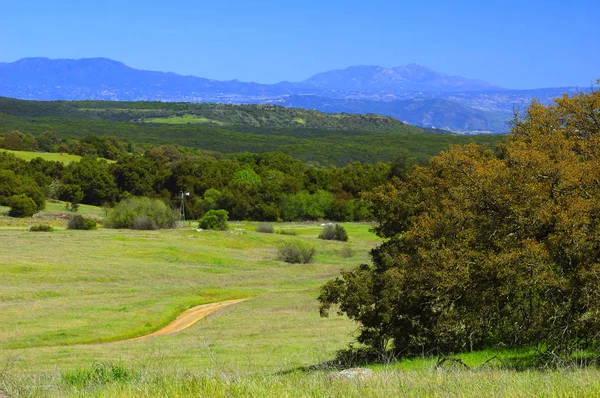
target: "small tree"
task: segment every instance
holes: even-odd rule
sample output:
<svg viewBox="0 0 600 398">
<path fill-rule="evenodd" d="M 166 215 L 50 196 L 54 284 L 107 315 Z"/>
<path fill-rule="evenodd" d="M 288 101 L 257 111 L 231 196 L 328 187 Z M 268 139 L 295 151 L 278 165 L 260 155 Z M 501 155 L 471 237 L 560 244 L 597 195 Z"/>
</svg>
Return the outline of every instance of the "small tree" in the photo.
<svg viewBox="0 0 600 398">
<path fill-rule="evenodd" d="M 69 220 L 67 227 L 68 229 L 81 230 L 94 230 L 97 228 L 97 224 L 95 220 L 85 218 L 80 215 L 73 215 Z"/>
<path fill-rule="evenodd" d="M 37 212 L 37 208 L 36 204 L 33 199 L 24 194 L 20 194 L 12 196 L 8 200 L 8 204 L 11 208 L 9 212 L 9 216 L 14 217 L 30 217 Z"/>
<path fill-rule="evenodd" d="M 219 230 L 223 231 L 228 229 L 228 223 L 227 225 L 228 217 L 228 212 L 225 210 L 209 210 L 199 221 L 199 228 L 204 229 L 208 229 Z"/>
</svg>

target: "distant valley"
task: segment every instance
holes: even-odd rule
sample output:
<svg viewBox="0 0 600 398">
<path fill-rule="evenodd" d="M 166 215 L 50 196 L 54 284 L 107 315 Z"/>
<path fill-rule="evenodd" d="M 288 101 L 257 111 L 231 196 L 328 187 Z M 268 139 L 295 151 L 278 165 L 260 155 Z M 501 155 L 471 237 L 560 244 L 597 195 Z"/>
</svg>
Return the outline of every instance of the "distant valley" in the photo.
<svg viewBox="0 0 600 398">
<path fill-rule="evenodd" d="M 417 126 L 442 129 L 460 134 L 503 133 L 508 131 L 508 123 L 514 108 L 524 109 L 534 97 L 545 104 L 565 92 L 571 94 L 583 89 L 572 87 L 529 90 L 511 90 L 498 87 L 488 82 L 443 74 L 417 64 L 391 68 L 376 66 L 360 66 L 320 73 L 300 82 L 283 82 L 275 84 L 263 84 L 234 81 L 220 81 L 172 73 L 139 70 L 106 58 L 94 58 L 74 60 L 38 58 L 26 58 L 12 63 L 0 63 L 0 96 L 22 99 L 47 100 L 101 100 L 134 101 L 197 102 L 270 104 L 310 109 L 333 113 L 374 113 L 392 117 Z"/>
</svg>

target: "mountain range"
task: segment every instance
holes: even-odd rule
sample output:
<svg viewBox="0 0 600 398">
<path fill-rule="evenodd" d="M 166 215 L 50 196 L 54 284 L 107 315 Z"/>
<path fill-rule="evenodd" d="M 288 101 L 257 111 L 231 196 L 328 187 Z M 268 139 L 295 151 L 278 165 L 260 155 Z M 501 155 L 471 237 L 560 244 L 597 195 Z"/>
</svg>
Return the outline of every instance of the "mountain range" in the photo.
<svg viewBox="0 0 600 398">
<path fill-rule="evenodd" d="M 0 96 L 40 100 L 96 100 L 249 103 L 264 103 L 318 110 L 326 112 L 375 113 L 395 117 L 405 122 L 425 127 L 434 127 L 460 133 L 500 133 L 508 131 L 507 123 L 515 106 L 523 108 L 535 97 L 545 104 L 565 92 L 571 93 L 579 90 L 573 87 L 532 90 L 508 90 L 484 81 L 439 73 L 419 64 L 388 68 L 377 66 L 356 66 L 320 73 L 300 82 L 282 82 L 273 84 L 233 81 L 221 81 L 192 76 L 184 76 L 169 72 L 139 70 L 108 58 L 67 59 L 25 58 L 11 63 L 0 63 Z"/>
</svg>

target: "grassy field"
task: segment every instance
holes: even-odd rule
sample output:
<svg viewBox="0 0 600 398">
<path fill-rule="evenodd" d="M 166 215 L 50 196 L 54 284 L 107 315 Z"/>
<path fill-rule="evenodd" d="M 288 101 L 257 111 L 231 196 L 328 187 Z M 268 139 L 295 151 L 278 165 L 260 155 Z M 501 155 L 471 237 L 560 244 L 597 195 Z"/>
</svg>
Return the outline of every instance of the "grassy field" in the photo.
<svg viewBox="0 0 600 398">
<path fill-rule="evenodd" d="M 32 152 L 34 151 L 14 151 L 0 148 L 0 152 L 5 152 L 10 153 L 21 159 L 28 161 L 32 160 L 36 158 L 41 158 L 48 161 L 57 161 L 66 164 L 73 162 L 77 162 L 81 160 L 81 156 L 64 153 Z M 110 163 L 115 163 L 115 160 L 103 159 Z"/>
<path fill-rule="evenodd" d="M 162 117 L 164 118 L 159 117 L 142 119 L 141 121 L 147 123 L 153 123 L 176 124 L 207 124 L 224 125 L 224 123 L 220 121 L 197 116 L 193 115 L 186 115 L 182 116 L 178 116 Z"/>
<path fill-rule="evenodd" d="M 332 379 L 327 368 L 321 368 L 352 341 L 357 325 L 342 317 L 319 318 L 316 296 L 320 285 L 333 276 L 368 259 L 368 250 L 379 242 L 366 224 L 345 224 L 350 243 L 317 240 L 321 226 L 313 223 L 275 224 L 275 229 L 295 230 L 297 236 L 255 233 L 256 223 L 233 223 L 229 232 L 197 232 L 192 225 L 172 231 L 132 231 L 120 230 L 74 231 L 61 228 L 51 233 L 31 233 L 26 228 L 43 220 L 64 228 L 63 203 L 51 203 L 48 210 L 35 218 L 16 220 L 0 215 L 0 390 L 11 396 L 83 396 L 122 397 L 253 396 L 258 397 L 339 396 L 580 396 L 600 394 L 600 373 L 596 368 L 561 371 L 512 371 L 489 367 L 476 367 L 493 355 L 516 355 L 508 352 L 480 352 L 461 356 L 474 370 L 448 369 L 434 372 L 435 358 L 425 358 L 384 365 L 372 365 L 376 375 L 363 381 Z M 128 342 L 120 340 L 149 333 L 169 323 L 178 313 L 194 305 L 242 297 L 249 300 L 223 309 L 178 334 Z M 294 239 L 312 243 L 318 252 L 312 265 L 289 265 L 276 259 L 277 245 Z M 81 207 L 81 213 L 101 217 L 102 209 Z M 354 251 L 353 257 L 343 257 L 342 250 L 349 245 Z"/>
<path fill-rule="evenodd" d="M 38 157 L 50 161 L 57 161 L 66 164 L 73 162 L 78 162 L 81 158 L 81 156 L 68 154 L 64 153 L 53 153 L 39 152 L 19 151 L 15 151 L 3 149 L 0 148 L 0 152 L 7 152 L 12 154 L 19 158 L 29 161 Z"/>
</svg>

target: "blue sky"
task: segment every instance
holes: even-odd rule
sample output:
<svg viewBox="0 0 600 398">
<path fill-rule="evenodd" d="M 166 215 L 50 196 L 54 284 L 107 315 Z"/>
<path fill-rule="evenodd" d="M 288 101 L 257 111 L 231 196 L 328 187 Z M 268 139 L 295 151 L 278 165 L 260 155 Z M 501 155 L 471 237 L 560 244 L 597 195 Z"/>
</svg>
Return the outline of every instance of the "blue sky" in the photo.
<svg viewBox="0 0 600 398">
<path fill-rule="evenodd" d="M 285 80 L 299 81 L 319 72 L 355 65 L 377 65 L 389 67 L 415 62 L 444 73 L 482 79 L 507 88 L 531 88 L 578 85 L 587 87 L 600 76 L 600 0 L 559 0 L 483 1 L 440 0 L 300 1 L 203 1 L 107 0 L 99 2 L 75 1 L 22 0 L 2 2 L 0 9 L 0 62 L 11 62 L 24 57 L 41 56 L 52 58 L 108 57 L 141 69 L 167 71 L 223 80 L 235 79 L 268 83 Z"/>
</svg>

